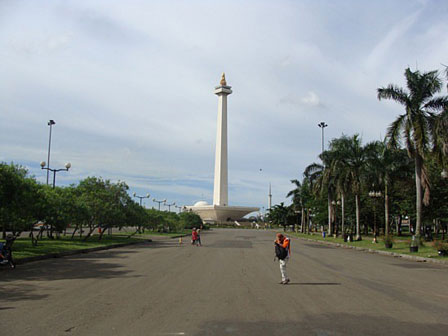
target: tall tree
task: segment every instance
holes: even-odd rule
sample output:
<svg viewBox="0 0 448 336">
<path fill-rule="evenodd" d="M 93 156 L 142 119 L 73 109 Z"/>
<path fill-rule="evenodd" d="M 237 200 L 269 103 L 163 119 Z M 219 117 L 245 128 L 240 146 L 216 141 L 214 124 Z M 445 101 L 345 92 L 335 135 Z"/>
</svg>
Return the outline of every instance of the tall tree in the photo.
<svg viewBox="0 0 448 336">
<path fill-rule="evenodd" d="M 332 161 L 334 176 L 339 176 L 343 184 L 348 186 L 350 191 L 354 194 L 355 198 L 356 214 L 356 239 L 361 241 L 360 226 L 360 205 L 361 183 L 365 170 L 366 149 L 362 146 L 360 136 L 356 134 L 351 137 L 344 135 L 337 139 L 332 140 L 330 147 L 334 154 L 333 155 L 334 160 Z"/>
<path fill-rule="evenodd" d="M 387 147 L 386 141 L 374 141 L 369 143 L 365 146 L 366 152 L 366 172 L 369 189 L 372 185 L 375 188 L 382 189 L 384 198 L 384 212 L 385 216 L 384 220 L 385 226 L 385 234 L 388 235 L 390 231 L 389 219 L 390 219 L 389 203 L 390 189 L 394 180 L 406 176 L 409 164 L 409 159 L 406 154 L 405 150 L 401 150 Z"/>
<path fill-rule="evenodd" d="M 325 194 L 327 195 L 328 219 L 328 231 L 331 235 L 333 231 L 332 226 L 332 211 L 333 213 L 332 205 L 332 201 L 335 197 L 336 190 L 336 186 L 334 176 L 335 174 L 333 160 L 334 162 L 334 151 L 327 150 L 320 154 L 319 157 L 323 164 L 314 163 L 306 167 L 304 172 L 304 176 L 308 179 L 313 190 L 316 194 L 320 193 L 321 195 Z"/>
<path fill-rule="evenodd" d="M 290 191 L 287 195 L 287 197 L 292 197 L 293 208 L 294 214 L 299 208 L 301 215 L 301 232 L 304 233 L 306 227 L 310 227 L 307 224 L 307 208 L 311 197 L 309 187 L 309 180 L 305 176 L 301 182 L 296 179 L 290 181 L 297 187 Z"/>
<path fill-rule="evenodd" d="M 430 149 L 431 139 L 430 124 L 430 119 L 434 112 L 447 107 L 447 97 L 433 97 L 437 93 L 441 91 L 442 84 L 437 71 L 433 71 L 422 73 L 418 71 L 412 71 L 407 67 L 405 74 L 408 92 L 405 90 L 393 84 L 378 89 L 378 99 L 392 99 L 405 107 L 405 113 L 399 116 L 389 127 L 387 133 L 387 140 L 390 147 L 399 147 L 401 138 L 404 138 L 405 146 L 410 157 L 414 159 L 415 167 L 416 199 L 416 235 L 420 237 L 422 218 L 422 203 L 429 204 L 429 182 L 427 175 L 425 163 L 425 159 Z M 424 190 L 424 196 L 421 194 Z"/>
<path fill-rule="evenodd" d="M 36 197 L 35 197 L 37 186 L 35 180 L 27 176 L 29 172 L 23 167 L 17 165 L 0 162 L 0 224 L 2 228 L 2 235 L 5 240 L 7 231 L 18 233 L 25 229 L 29 229 L 30 223 L 35 219 L 34 206 L 36 203 Z"/>
<path fill-rule="evenodd" d="M 300 181 L 296 179 L 294 179 L 290 181 L 297 187 L 287 193 L 286 197 L 292 197 L 292 201 L 293 209 L 297 211 L 300 207 L 301 213 L 301 230 L 303 233 L 304 223 L 304 210 L 302 194 L 302 185 Z"/>
</svg>

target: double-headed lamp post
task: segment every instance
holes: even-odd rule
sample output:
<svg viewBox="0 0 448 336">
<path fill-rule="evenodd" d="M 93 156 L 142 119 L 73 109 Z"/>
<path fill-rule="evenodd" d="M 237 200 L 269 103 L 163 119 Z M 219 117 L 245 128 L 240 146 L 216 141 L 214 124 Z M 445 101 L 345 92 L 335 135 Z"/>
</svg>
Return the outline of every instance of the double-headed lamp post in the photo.
<svg viewBox="0 0 448 336">
<path fill-rule="evenodd" d="M 376 222 L 376 199 L 382 197 L 382 193 L 379 191 L 371 191 L 367 194 L 374 200 L 374 238 L 372 242 L 375 243 L 379 242 L 377 240 L 378 230 Z"/>
<path fill-rule="evenodd" d="M 336 224 L 337 218 L 337 208 L 338 210 L 337 205 L 338 207 L 341 203 L 340 200 L 335 201 L 334 199 L 331 203 L 332 203 L 332 205 L 336 207 L 336 209 L 334 217 L 334 223 L 333 227 L 334 233 L 334 237 L 338 236 L 337 235 L 337 233 L 338 229 Z M 342 234 L 344 234 L 343 232 Z"/>
<path fill-rule="evenodd" d="M 171 206 L 175 206 L 177 204 L 175 202 L 171 203 L 166 203 L 165 201 L 165 206 L 168 206 L 168 210 L 170 213 L 170 210 Z"/>
<path fill-rule="evenodd" d="M 65 168 L 59 169 L 51 169 L 50 167 L 46 167 L 46 163 L 47 162 L 43 161 L 40 163 L 41 169 L 47 170 L 47 175 L 51 170 L 53 173 L 53 188 L 55 188 L 56 173 L 60 171 L 68 171 L 71 167 L 71 163 L 69 162 L 65 164 Z"/>
<path fill-rule="evenodd" d="M 175 205 L 175 208 L 179 209 L 179 213 L 183 212 L 182 211 L 183 206 L 181 206 Z"/>
<path fill-rule="evenodd" d="M 162 200 L 156 200 L 154 197 L 153 202 L 159 203 L 158 204 L 158 209 L 160 212 L 160 205 L 161 203 L 165 203 L 166 201 L 166 199 Z"/>
<path fill-rule="evenodd" d="M 323 121 L 319 123 L 318 126 L 319 127 L 322 129 L 322 154 L 324 151 L 324 128 L 328 126 L 329 125 L 325 123 L 326 122 L 323 122 Z"/>
<path fill-rule="evenodd" d="M 52 126 L 56 124 L 54 120 L 50 120 L 48 121 L 49 131 L 49 137 L 48 154 L 48 159 L 47 157 L 48 166 L 50 166 L 50 158 L 51 140 L 52 130 Z M 49 170 L 47 170 L 47 176 L 46 183 L 48 186 L 49 182 Z"/>
<path fill-rule="evenodd" d="M 150 196 L 149 192 L 148 194 L 147 192 L 146 196 L 138 196 L 134 191 L 133 195 L 134 197 L 139 198 L 140 202 L 140 206 L 142 206 L 142 199 L 147 198 L 151 197 Z"/>
</svg>

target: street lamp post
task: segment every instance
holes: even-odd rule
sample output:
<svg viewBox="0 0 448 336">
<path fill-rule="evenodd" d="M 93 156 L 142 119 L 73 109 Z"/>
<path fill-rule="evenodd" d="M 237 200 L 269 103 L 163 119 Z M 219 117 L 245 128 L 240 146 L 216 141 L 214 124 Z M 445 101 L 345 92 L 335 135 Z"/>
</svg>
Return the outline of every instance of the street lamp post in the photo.
<svg viewBox="0 0 448 336">
<path fill-rule="evenodd" d="M 372 242 L 372 243 L 376 243 L 378 242 L 377 240 L 378 230 L 376 220 L 376 200 L 382 196 L 382 193 L 379 191 L 371 191 L 367 194 L 373 199 L 374 205 L 374 238 Z"/>
<path fill-rule="evenodd" d="M 52 125 L 55 125 L 55 121 L 53 120 L 49 120 L 48 122 L 48 126 L 50 126 L 49 133 L 49 139 L 48 152 L 48 156 L 47 160 L 48 164 L 48 168 L 50 165 L 50 155 L 51 141 L 52 129 Z M 46 183 L 48 186 L 49 182 L 49 170 L 47 170 L 47 176 Z"/>
<path fill-rule="evenodd" d="M 331 225 L 332 209 L 331 204 L 331 200 L 330 191 L 329 190 L 327 191 L 328 195 L 328 200 L 327 204 L 328 210 L 328 233 L 331 234 L 332 229 Z M 328 125 L 323 121 L 318 124 L 319 129 L 320 127 L 321 129 L 321 140 L 322 138 L 321 145 L 321 154 L 323 154 L 324 150 L 324 130 Z M 325 165 L 325 162 L 323 156 L 321 159 L 324 165 Z"/>
<path fill-rule="evenodd" d="M 320 127 L 322 131 L 322 154 L 324 150 L 324 128 L 328 126 L 329 125 L 323 122 L 323 121 L 318 124 L 318 127 Z"/>
<path fill-rule="evenodd" d="M 43 161 L 40 163 L 41 169 L 47 170 L 47 177 L 49 173 L 49 171 L 52 171 L 53 173 L 53 188 L 55 188 L 56 173 L 60 171 L 68 171 L 71 167 L 71 163 L 69 162 L 65 164 L 65 168 L 59 169 L 52 169 L 49 167 L 47 166 L 46 168 L 46 163 L 47 162 Z M 47 185 L 48 183 L 48 177 L 47 179 Z"/>
<path fill-rule="evenodd" d="M 149 192 L 148 194 L 147 192 L 146 196 L 138 196 L 134 191 L 133 195 L 134 197 L 139 198 L 140 202 L 140 206 L 142 206 L 142 199 L 147 198 L 151 197 L 150 196 Z"/>
<path fill-rule="evenodd" d="M 179 213 L 183 212 L 182 211 L 182 208 L 184 207 L 176 205 L 175 204 L 175 208 L 179 209 Z"/>
<path fill-rule="evenodd" d="M 153 201 L 157 203 L 158 203 L 158 209 L 160 212 L 160 205 L 161 203 L 165 203 L 166 201 L 166 199 L 162 200 L 156 200 L 154 197 Z"/>
<path fill-rule="evenodd" d="M 338 233 L 338 228 L 339 230 L 337 223 L 337 205 L 338 207 L 341 203 L 340 200 L 334 201 L 334 200 L 330 203 L 332 203 L 332 205 L 336 207 L 336 211 L 334 211 L 334 227 L 333 225 L 334 235 L 333 233 L 334 238 L 336 238 Z"/>
<path fill-rule="evenodd" d="M 174 202 L 170 204 L 171 203 L 166 203 L 166 199 L 165 201 L 165 206 L 168 206 L 169 213 L 170 211 L 171 206 L 175 206 L 177 204 Z"/>
</svg>

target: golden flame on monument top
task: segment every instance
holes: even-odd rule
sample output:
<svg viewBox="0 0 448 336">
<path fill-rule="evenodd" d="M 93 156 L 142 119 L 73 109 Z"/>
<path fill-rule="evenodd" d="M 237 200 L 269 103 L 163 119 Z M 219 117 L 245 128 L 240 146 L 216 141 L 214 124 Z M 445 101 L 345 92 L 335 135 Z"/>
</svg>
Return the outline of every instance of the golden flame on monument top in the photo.
<svg viewBox="0 0 448 336">
<path fill-rule="evenodd" d="M 226 80 L 225 78 L 225 74 L 223 71 L 222 76 L 220 81 L 220 85 L 223 86 L 227 86 Z"/>
</svg>

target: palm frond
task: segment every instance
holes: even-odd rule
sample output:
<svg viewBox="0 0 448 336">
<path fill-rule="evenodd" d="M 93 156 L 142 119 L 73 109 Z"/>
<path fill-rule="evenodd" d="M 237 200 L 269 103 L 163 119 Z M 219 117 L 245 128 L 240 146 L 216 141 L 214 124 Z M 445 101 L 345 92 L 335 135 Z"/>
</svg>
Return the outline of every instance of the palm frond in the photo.
<svg viewBox="0 0 448 336">
<path fill-rule="evenodd" d="M 320 164 L 316 163 L 313 163 L 305 168 L 303 175 L 306 177 L 310 178 L 310 176 L 319 171 L 321 171 L 325 168 Z"/>
<path fill-rule="evenodd" d="M 405 114 L 401 115 L 388 127 L 386 135 L 387 143 L 389 148 L 396 148 L 400 147 L 400 141 L 401 131 L 403 130 L 405 121 L 407 116 L 408 115 Z"/>
<path fill-rule="evenodd" d="M 415 148 L 422 157 L 425 157 L 426 152 L 429 147 L 431 141 L 430 136 L 428 119 L 423 113 L 419 113 L 414 115 L 413 126 L 412 124 L 413 134 L 413 143 L 415 144 Z"/>
<path fill-rule="evenodd" d="M 426 103 L 424 104 L 424 108 L 427 109 L 428 109 L 431 111 L 435 111 L 435 112 L 448 109 L 448 97 L 446 96 L 442 97 L 438 97 L 434 99 L 432 99 Z"/>
<path fill-rule="evenodd" d="M 395 85 L 391 84 L 390 84 L 385 88 L 381 88 L 377 89 L 377 97 L 379 100 L 384 99 L 391 99 L 396 101 L 405 106 L 409 105 L 409 95 L 401 88 Z"/>
</svg>

